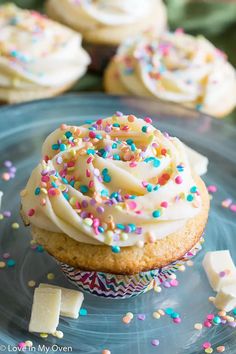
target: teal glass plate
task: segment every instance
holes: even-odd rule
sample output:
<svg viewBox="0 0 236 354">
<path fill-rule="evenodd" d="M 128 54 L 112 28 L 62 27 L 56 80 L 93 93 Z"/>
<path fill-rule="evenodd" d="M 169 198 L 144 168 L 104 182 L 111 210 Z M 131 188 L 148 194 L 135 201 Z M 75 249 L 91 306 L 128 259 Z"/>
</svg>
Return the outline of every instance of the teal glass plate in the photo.
<svg viewBox="0 0 236 354">
<path fill-rule="evenodd" d="M 0 150 L 1 174 L 5 172 L 4 161 L 10 160 L 17 169 L 15 178 L 8 181 L 1 180 L 0 188 L 4 193 L 1 212 L 11 211 L 12 215 L 0 221 L 0 262 L 5 261 L 2 254 L 10 252 L 10 257 L 16 262 L 15 266 L 0 269 L 0 350 L 4 353 L 16 351 L 15 347 L 20 342 L 29 340 L 33 342 L 34 352 L 69 352 L 87 354 L 101 353 L 105 349 L 109 349 L 112 354 L 150 354 L 155 353 L 168 354 L 203 353 L 202 344 L 208 340 L 214 349 L 220 345 L 225 345 L 227 353 L 236 353 L 236 330 L 227 324 L 203 328 L 200 332 L 194 329 L 194 323 L 202 323 L 208 313 L 218 313 L 213 305 L 208 301 L 208 297 L 214 294 L 209 285 L 201 265 L 202 258 L 207 250 L 230 249 L 233 257 L 236 262 L 236 214 L 228 208 L 221 207 L 223 199 L 230 198 L 236 203 L 236 169 L 235 165 L 236 147 L 236 131 L 235 127 L 196 112 L 176 106 L 139 98 L 108 96 L 100 94 L 93 95 L 70 95 L 14 106 L 3 106 L 0 110 L 1 129 L 0 134 Z M 62 274 L 57 264 L 44 252 L 31 249 L 29 229 L 24 227 L 19 214 L 20 203 L 19 192 L 24 186 L 32 169 L 39 162 L 42 143 L 47 135 L 62 123 L 78 125 L 89 119 L 96 119 L 111 115 L 117 110 L 143 117 L 148 115 L 153 118 L 154 124 L 160 129 L 178 137 L 191 146 L 208 157 L 210 161 L 208 173 L 204 178 L 207 185 L 217 185 L 217 191 L 213 196 L 203 249 L 194 259 L 194 265 L 177 274 L 179 287 L 164 288 L 161 293 L 151 291 L 132 299 L 124 300 L 109 300 L 86 294 L 83 306 L 88 312 L 87 316 L 80 316 L 78 320 L 61 318 L 59 327 L 64 333 L 64 339 L 59 339 L 49 335 L 45 340 L 37 335 L 28 333 L 28 329 L 33 293 L 33 289 L 28 286 L 28 281 L 33 280 L 38 284 L 44 282 L 58 284 L 69 287 L 73 287 Z M 170 316 L 166 315 L 157 320 L 151 316 L 156 309 L 171 307 L 180 314 L 182 320 L 181 324 L 174 324 Z M 132 312 L 135 318 L 127 325 L 121 321 L 126 312 Z M 20 223 L 20 229 L 13 229 L 10 225 L 14 222 Z M 53 273 L 56 277 L 52 280 L 47 279 L 47 273 Z M 154 339 L 159 340 L 159 347 L 152 344 Z"/>
</svg>

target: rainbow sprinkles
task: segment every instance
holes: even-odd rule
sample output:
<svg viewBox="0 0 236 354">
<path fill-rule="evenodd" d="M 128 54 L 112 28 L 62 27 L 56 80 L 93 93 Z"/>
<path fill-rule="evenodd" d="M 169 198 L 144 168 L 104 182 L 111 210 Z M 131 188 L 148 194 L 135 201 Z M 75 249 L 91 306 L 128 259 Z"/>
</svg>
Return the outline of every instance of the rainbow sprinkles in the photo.
<svg viewBox="0 0 236 354">
<path fill-rule="evenodd" d="M 145 243 L 152 243 L 183 227 L 188 219 L 197 215 L 201 207 L 201 197 L 197 187 L 193 180 L 192 173 L 184 147 L 177 138 L 170 137 L 167 133 L 163 134 L 153 126 L 151 118 L 138 119 L 133 115 L 124 115 L 120 112 L 116 112 L 112 117 L 90 121 L 79 127 L 63 124 L 47 138 L 43 146 L 43 159 L 33 172 L 25 190 L 21 193 L 24 211 L 32 224 L 50 231 L 62 232 L 80 242 L 95 244 L 104 244 L 111 247 L 112 252 L 119 253 L 122 247 L 133 246 L 143 247 Z"/>
</svg>

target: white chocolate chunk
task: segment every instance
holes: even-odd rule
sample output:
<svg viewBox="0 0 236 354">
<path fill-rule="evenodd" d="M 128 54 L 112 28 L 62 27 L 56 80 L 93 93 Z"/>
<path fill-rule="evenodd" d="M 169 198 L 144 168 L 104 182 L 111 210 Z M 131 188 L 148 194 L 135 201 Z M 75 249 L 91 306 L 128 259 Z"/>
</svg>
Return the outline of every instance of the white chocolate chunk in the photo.
<svg viewBox="0 0 236 354">
<path fill-rule="evenodd" d="M 59 322 L 60 309 L 61 303 L 61 289 L 43 288 L 36 288 L 34 292 L 33 302 L 30 322 L 29 327 L 29 332 L 48 333 L 53 333 L 55 332 Z"/>
<path fill-rule="evenodd" d="M 185 150 L 187 154 L 189 162 L 191 166 L 195 173 L 201 176 L 207 172 L 208 160 L 208 158 L 194 150 L 184 144 Z"/>
<path fill-rule="evenodd" d="M 229 250 L 222 250 L 220 251 L 207 252 L 204 258 L 202 263 L 210 284 L 214 291 L 218 291 L 224 286 L 230 284 L 236 284 L 236 269 L 230 254 Z"/>
<path fill-rule="evenodd" d="M 218 293 L 215 299 L 215 301 L 214 303 L 217 308 L 224 311 L 228 312 L 235 308 L 236 306 L 236 283 L 228 285 L 222 287 Z"/>
<path fill-rule="evenodd" d="M 61 290 L 61 304 L 60 315 L 76 319 L 79 317 L 79 311 L 81 307 L 82 303 L 84 299 L 84 296 L 82 292 L 76 290 L 70 289 L 65 288 L 54 285 L 42 283 L 39 286 L 39 288 L 44 289 L 46 288 L 59 289 Z"/>
</svg>

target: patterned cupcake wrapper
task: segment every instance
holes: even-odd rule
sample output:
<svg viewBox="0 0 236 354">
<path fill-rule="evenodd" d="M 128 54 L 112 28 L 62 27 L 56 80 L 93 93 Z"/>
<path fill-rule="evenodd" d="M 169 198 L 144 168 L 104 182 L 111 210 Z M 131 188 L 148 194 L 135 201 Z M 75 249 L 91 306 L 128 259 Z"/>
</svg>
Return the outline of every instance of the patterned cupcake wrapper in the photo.
<svg viewBox="0 0 236 354">
<path fill-rule="evenodd" d="M 119 275 L 101 272 L 91 271 L 85 271 L 77 269 L 69 265 L 59 262 L 63 272 L 72 283 L 84 291 L 101 297 L 121 299 L 133 297 L 143 293 L 164 282 L 170 277 L 170 275 L 178 270 L 180 266 L 197 254 L 202 249 L 203 238 L 201 238 L 199 242 L 188 252 L 180 259 L 164 267 L 132 275 Z"/>
</svg>

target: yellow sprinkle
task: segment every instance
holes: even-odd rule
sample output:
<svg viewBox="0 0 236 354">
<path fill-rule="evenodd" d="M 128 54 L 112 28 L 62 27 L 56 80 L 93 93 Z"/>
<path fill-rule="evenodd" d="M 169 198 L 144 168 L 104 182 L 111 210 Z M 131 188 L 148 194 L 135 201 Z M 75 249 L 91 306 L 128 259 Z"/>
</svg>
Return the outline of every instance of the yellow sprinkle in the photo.
<svg viewBox="0 0 236 354">
<path fill-rule="evenodd" d="M 4 219 L 4 215 L 2 214 L 0 214 L 0 220 L 3 220 Z"/>
<path fill-rule="evenodd" d="M 211 302 L 214 302 L 215 301 L 215 297 L 211 296 L 207 299 Z"/>
<path fill-rule="evenodd" d="M 74 185 L 74 188 L 77 189 L 79 188 L 80 184 L 77 180 Z"/>
<path fill-rule="evenodd" d="M 93 222 L 94 221 L 90 218 L 85 218 L 84 220 L 83 218 L 83 223 L 87 225 L 88 226 L 92 226 Z"/>
<path fill-rule="evenodd" d="M 120 236 L 120 238 L 123 242 L 124 241 L 128 239 L 128 234 L 123 232 L 122 232 Z"/>
<path fill-rule="evenodd" d="M 48 273 L 47 276 L 48 281 L 49 280 L 53 280 L 55 277 L 56 276 L 52 273 Z"/>
<path fill-rule="evenodd" d="M 230 316 L 227 316 L 226 318 L 228 322 L 234 322 L 234 317 Z"/>
<path fill-rule="evenodd" d="M 76 198 L 75 197 L 71 197 L 69 200 L 69 202 L 71 205 L 75 205 L 76 201 Z"/>
<path fill-rule="evenodd" d="M 110 230 L 106 232 L 104 242 L 109 245 L 112 243 L 113 239 L 113 233 L 114 235 L 113 231 Z"/>
<path fill-rule="evenodd" d="M 127 314 L 126 312 L 126 316 L 132 319 L 133 319 L 134 316 L 132 312 L 128 312 Z"/>
<path fill-rule="evenodd" d="M 37 244 L 38 243 L 34 240 L 30 240 L 30 244 L 33 245 Z"/>
<path fill-rule="evenodd" d="M 75 170 L 75 169 L 74 165 L 73 167 L 68 167 L 67 170 L 70 171 L 70 172 Z"/>
<path fill-rule="evenodd" d="M 6 265 L 7 264 L 3 261 L 0 261 L 0 268 L 4 268 Z"/>
<path fill-rule="evenodd" d="M 205 351 L 205 353 L 209 354 L 213 353 L 213 348 L 209 347 L 211 348 L 206 348 Z"/>
<path fill-rule="evenodd" d="M 53 336 L 58 337 L 56 338 L 62 339 L 64 335 L 64 333 L 62 331 L 58 330 L 56 330 L 53 334 Z"/>
<path fill-rule="evenodd" d="M 48 193 L 46 188 L 42 188 L 40 189 L 43 194 L 47 195 Z"/>
<path fill-rule="evenodd" d="M 15 223 L 11 223 L 13 224 L 11 225 L 13 229 L 19 229 L 20 225 L 16 222 Z"/>
<path fill-rule="evenodd" d="M 189 259 L 186 263 L 188 267 L 189 266 L 190 267 L 194 265 L 194 262 L 190 260 Z"/>
<path fill-rule="evenodd" d="M 30 280 L 29 282 L 28 280 L 28 286 L 31 287 L 35 287 L 36 283 L 34 280 Z"/>
<path fill-rule="evenodd" d="M 153 317 L 156 319 L 160 319 L 161 315 L 157 312 L 153 312 Z"/>
<path fill-rule="evenodd" d="M 43 338 L 47 338 L 48 336 L 48 334 L 46 333 L 40 333 L 40 337 Z"/>
<path fill-rule="evenodd" d="M 118 205 L 117 206 L 116 204 L 115 209 L 123 211 L 121 210 L 123 210 L 122 206 Z"/>
<path fill-rule="evenodd" d="M 158 309 L 157 313 L 158 312 L 162 317 L 163 315 L 164 317 L 165 313 L 162 309 Z"/>
<path fill-rule="evenodd" d="M 158 293 L 160 293 L 162 290 L 163 289 L 159 286 L 154 285 L 156 286 L 154 286 L 154 291 Z"/>
<path fill-rule="evenodd" d="M 27 195 L 27 191 L 28 190 L 24 189 L 20 192 L 20 196 L 23 197 Z"/>
<path fill-rule="evenodd" d="M 179 271 L 184 272 L 186 269 L 184 265 L 180 265 L 178 269 Z"/>
<path fill-rule="evenodd" d="M 196 330 L 201 330 L 203 327 L 204 326 L 200 323 L 196 323 L 195 322 L 194 327 Z"/>
<path fill-rule="evenodd" d="M 29 340 L 27 340 L 26 342 L 25 340 L 25 345 L 28 347 L 32 347 L 33 346 L 33 342 Z"/>
</svg>

